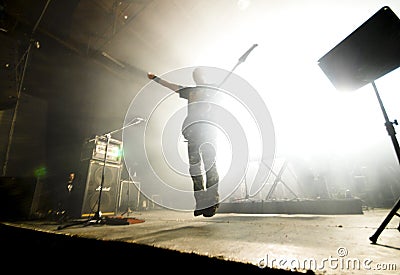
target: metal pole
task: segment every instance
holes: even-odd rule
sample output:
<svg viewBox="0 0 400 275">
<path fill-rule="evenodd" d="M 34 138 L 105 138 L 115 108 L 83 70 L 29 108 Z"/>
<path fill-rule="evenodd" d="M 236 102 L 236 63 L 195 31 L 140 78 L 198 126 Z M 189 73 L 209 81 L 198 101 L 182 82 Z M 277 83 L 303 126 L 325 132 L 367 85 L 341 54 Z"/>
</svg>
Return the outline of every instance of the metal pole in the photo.
<svg viewBox="0 0 400 275">
<path fill-rule="evenodd" d="M 393 122 L 390 122 L 387 114 L 384 107 L 376 86 L 374 82 L 372 82 L 372 85 L 376 94 L 378 100 L 385 119 L 385 124 L 387 131 L 390 136 L 394 146 L 395 150 L 399 162 L 400 164 L 400 153 L 399 144 L 396 138 L 396 133 L 393 124 L 397 124 L 397 121 Z M 394 215 L 398 216 L 400 215 L 396 212 L 399 210 L 400 206 L 400 198 L 399 198 L 389 213 L 379 227 L 375 233 L 369 238 L 371 242 L 375 244 L 376 243 L 379 236 L 383 231 L 389 223 L 393 217 Z M 400 229 L 400 224 L 399 226 L 399 231 Z"/>
<path fill-rule="evenodd" d="M 20 101 L 20 99 L 23 87 L 26 70 L 32 46 L 33 42 L 34 44 L 33 36 L 51 0 L 48 0 L 43 9 L 41 14 L 34 27 L 32 31 L 31 37 L 30 39 L 28 48 L 24 54 L 23 57 L 25 57 L 24 64 L 22 72 L 22 75 L 18 86 L 17 93 L 16 105 L 15 106 L 11 124 L 8 138 L 8 142 L 5 157 L 5 159 L 2 170 L 2 176 L 6 176 L 7 172 L 7 168 L 12 144 L 13 140 L 14 132 Z"/>
</svg>

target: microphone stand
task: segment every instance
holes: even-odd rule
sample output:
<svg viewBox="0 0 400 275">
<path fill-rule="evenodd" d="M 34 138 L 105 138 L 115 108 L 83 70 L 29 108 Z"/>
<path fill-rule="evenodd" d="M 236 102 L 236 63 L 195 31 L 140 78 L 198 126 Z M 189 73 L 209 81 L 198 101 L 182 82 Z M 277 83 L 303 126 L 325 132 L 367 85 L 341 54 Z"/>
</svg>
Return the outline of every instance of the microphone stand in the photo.
<svg viewBox="0 0 400 275">
<path fill-rule="evenodd" d="M 106 165 L 107 161 L 107 156 L 110 139 L 111 135 L 124 129 L 131 126 L 136 125 L 146 120 L 145 119 L 136 117 L 129 122 L 129 123 L 122 127 L 102 135 L 106 138 L 106 143 L 103 161 L 101 181 L 99 189 L 99 195 L 98 200 L 97 209 L 94 215 L 90 218 L 88 220 L 73 222 L 69 224 L 63 225 L 58 226 L 58 230 L 62 229 L 76 225 L 83 224 L 83 226 L 86 226 L 94 224 L 107 224 L 107 220 L 102 217 L 101 209 L 101 205 L 102 191 L 104 186 L 105 172 Z M 110 224 L 116 224 L 114 222 Z"/>
<path fill-rule="evenodd" d="M 97 224 L 104 222 L 103 218 L 101 214 L 101 204 L 102 192 L 104 185 L 105 174 L 105 170 L 106 166 L 108 149 L 111 136 L 112 132 L 102 135 L 106 138 L 105 154 L 104 152 L 104 154 L 102 171 L 101 182 L 99 190 L 99 195 L 98 199 L 97 210 L 94 215 L 93 218 L 88 221 L 89 223 L 91 222 Z"/>
</svg>

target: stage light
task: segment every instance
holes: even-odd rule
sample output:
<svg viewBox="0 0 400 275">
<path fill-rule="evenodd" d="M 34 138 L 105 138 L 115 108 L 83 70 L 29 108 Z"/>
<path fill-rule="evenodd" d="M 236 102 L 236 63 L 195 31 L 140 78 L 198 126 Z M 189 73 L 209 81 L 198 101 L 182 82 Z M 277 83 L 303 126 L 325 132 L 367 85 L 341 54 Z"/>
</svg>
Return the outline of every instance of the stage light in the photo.
<svg viewBox="0 0 400 275">
<path fill-rule="evenodd" d="M 398 162 L 400 162 L 400 147 L 396 136 L 396 132 L 393 125 L 398 125 L 397 120 L 390 121 L 377 88 L 375 81 L 396 69 L 400 66 L 400 20 L 394 12 L 388 6 L 384 6 L 353 32 L 326 54 L 318 60 L 319 65 L 336 89 L 340 90 L 351 91 L 356 90 L 371 83 L 385 120 L 384 124 L 393 144 Z M 372 243 L 376 243 L 379 236 L 394 216 L 400 216 L 397 212 L 400 208 L 400 197 L 390 212 L 376 231 L 369 239 Z"/>
</svg>

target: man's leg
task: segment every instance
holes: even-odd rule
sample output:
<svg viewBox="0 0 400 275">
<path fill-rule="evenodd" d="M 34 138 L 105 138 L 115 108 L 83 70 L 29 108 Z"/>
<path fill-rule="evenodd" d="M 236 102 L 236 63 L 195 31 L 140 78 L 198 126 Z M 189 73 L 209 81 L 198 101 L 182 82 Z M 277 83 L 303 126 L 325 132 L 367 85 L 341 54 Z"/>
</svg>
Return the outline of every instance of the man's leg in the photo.
<svg viewBox="0 0 400 275">
<path fill-rule="evenodd" d="M 196 203 L 194 214 L 196 216 L 203 214 L 202 210 L 208 207 L 206 199 L 206 196 L 204 188 L 204 181 L 201 168 L 201 161 L 200 148 L 199 143 L 188 139 L 188 153 L 190 168 L 189 166 L 189 171 L 192 179 L 193 185 L 194 196 Z"/>
<path fill-rule="evenodd" d="M 202 145 L 201 149 L 204 166 L 206 170 L 206 194 L 208 202 L 208 207 L 206 211 L 202 214 L 207 217 L 210 217 L 214 215 L 219 205 L 219 194 L 218 190 L 219 176 L 216 164 L 216 154 L 215 145 L 212 143 L 207 143 Z"/>
</svg>

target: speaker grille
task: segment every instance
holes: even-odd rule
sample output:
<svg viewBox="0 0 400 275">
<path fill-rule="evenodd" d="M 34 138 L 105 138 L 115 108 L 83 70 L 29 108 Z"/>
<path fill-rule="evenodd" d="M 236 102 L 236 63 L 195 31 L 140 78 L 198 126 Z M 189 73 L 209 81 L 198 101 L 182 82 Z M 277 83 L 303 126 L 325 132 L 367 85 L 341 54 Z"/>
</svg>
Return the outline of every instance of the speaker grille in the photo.
<svg viewBox="0 0 400 275">
<path fill-rule="evenodd" d="M 85 190 L 83 200 L 81 215 L 82 217 L 93 216 L 97 212 L 100 200 L 100 208 L 101 214 L 105 216 L 110 215 L 115 215 L 117 207 L 118 192 L 119 188 L 121 171 L 121 165 L 117 165 L 106 163 L 105 167 L 103 162 L 94 160 L 90 160 L 88 163 Z M 104 170 L 104 180 L 100 198 L 100 192 L 103 175 L 103 168 Z"/>
</svg>

